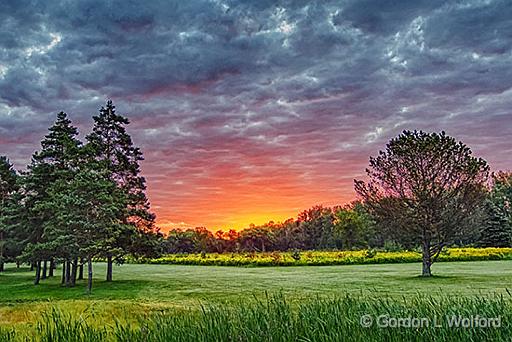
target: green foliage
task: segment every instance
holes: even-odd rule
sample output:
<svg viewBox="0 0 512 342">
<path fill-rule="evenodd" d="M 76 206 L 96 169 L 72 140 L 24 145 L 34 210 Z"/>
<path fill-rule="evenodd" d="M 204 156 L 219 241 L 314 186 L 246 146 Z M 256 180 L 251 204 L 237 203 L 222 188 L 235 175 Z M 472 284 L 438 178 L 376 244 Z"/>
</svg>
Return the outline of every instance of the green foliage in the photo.
<svg viewBox="0 0 512 342">
<path fill-rule="evenodd" d="M 334 234 L 333 235 L 334 227 L 334 216 L 331 208 L 327 208 L 322 206 L 315 206 L 300 213 L 299 213 L 297 221 L 303 237 L 302 245 L 304 249 L 329 249 L 335 247 Z"/>
<path fill-rule="evenodd" d="M 17 188 L 17 174 L 13 167 L 13 166 L 5 156 L 0 156 L 0 199 L 3 203 Z"/>
<path fill-rule="evenodd" d="M 386 240 L 383 245 L 383 250 L 389 252 L 395 252 L 402 251 L 403 249 L 403 247 L 398 243 L 392 240 Z"/>
<path fill-rule="evenodd" d="M 60 112 L 53 126 L 49 128 L 49 132 L 41 142 L 41 150 L 33 154 L 31 163 L 28 167 L 28 172 L 24 175 L 22 184 L 24 209 L 27 213 L 22 224 L 29 229 L 21 233 L 27 234 L 22 239 L 26 241 L 26 247 L 23 254 L 23 259 L 30 262 L 38 262 L 42 260 L 47 260 L 53 256 L 58 256 L 60 249 L 56 242 L 48 237 L 58 235 L 52 231 L 58 228 L 48 224 L 53 215 L 51 203 L 52 201 L 50 188 L 57 182 L 67 182 L 72 180 L 80 163 L 79 152 L 82 144 L 77 138 L 78 132 L 64 112 Z M 36 273 L 36 284 L 39 280 Z M 57 241 L 65 244 L 65 240 Z"/>
<path fill-rule="evenodd" d="M 493 175 L 493 184 L 485 202 L 486 219 L 481 234 L 479 242 L 480 246 L 508 247 L 512 246 L 512 174 L 500 172 Z"/>
<path fill-rule="evenodd" d="M 366 250 L 365 258 L 366 257 L 367 259 L 371 259 L 375 257 L 377 255 L 377 251 L 374 249 L 370 249 Z"/>
<path fill-rule="evenodd" d="M 143 160 L 143 155 L 139 148 L 134 146 L 131 138 L 124 127 L 129 124 L 129 120 L 121 115 L 117 114 L 112 101 L 108 101 L 105 107 L 100 108 L 99 115 L 93 117 L 94 125 L 92 132 L 86 138 L 87 142 L 86 150 L 89 161 L 102 174 L 107 176 L 121 190 L 126 201 L 123 217 L 116 216 L 119 224 L 112 225 L 110 229 L 119 229 L 116 233 L 116 238 L 106 245 L 102 255 L 108 258 L 110 265 L 113 257 L 120 259 L 126 254 L 130 253 L 145 256 L 152 256 L 156 250 L 156 243 L 160 238 L 154 225 L 155 215 L 150 212 L 150 205 L 145 193 L 146 188 L 145 179 L 141 176 L 139 162 Z M 107 280 L 112 280 L 112 275 L 109 268 L 107 275 Z"/>
<path fill-rule="evenodd" d="M 67 251 L 67 258 L 81 257 L 90 259 L 113 245 L 118 237 L 119 232 L 123 230 L 121 218 L 126 206 L 126 200 L 122 191 L 106 176 L 95 170 L 82 169 L 68 182 L 59 181 L 50 189 L 51 199 L 49 205 L 55 213 L 45 224 L 53 228 L 52 232 L 48 232 L 48 238 L 54 241 L 65 239 L 61 252 Z"/>
<path fill-rule="evenodd" d="M 374 221 L 367 212 L 363 205 L 359 202 L 355 202 L 350 205 L 338 208 L 335 212 L 335 235 L 340 242 L 341 242 L 340 247 L 347 250 L 365 248 L 369 246 L 369 245 L 374 246 L 378 244 L 378 239 Z"/>
<path fill-rule="evenodd" d="M 4 156 L 0 156 L 0 272 L 3 272 L 5 260 L 8 254 L 9 226 L 9 220 L 10 216 L 9 205 L 12 204 L 12 200 L 17 189 L 17 174 L 9 160 Z"/>
</svg>

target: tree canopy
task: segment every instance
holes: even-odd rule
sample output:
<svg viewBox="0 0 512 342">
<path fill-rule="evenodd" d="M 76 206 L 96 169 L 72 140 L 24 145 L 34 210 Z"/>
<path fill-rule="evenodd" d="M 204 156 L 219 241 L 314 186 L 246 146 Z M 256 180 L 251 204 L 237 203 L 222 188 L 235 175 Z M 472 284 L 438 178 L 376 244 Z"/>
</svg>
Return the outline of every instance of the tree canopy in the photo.
<svg viewBox="0 0 512 342">
<path fill-rule="evenodd" d="M 380 151 L 378 156 L 370 158 L 369 167 L 366 171 L 369 181 L 355 180 L 355 190 L 381 225 L 390 227 L 392 233 L 409 236 L 415 243 L 421 244 L 423 255 L 423 276 L 431 276 L 431 266 L 446 245 L 452 242 L 466 230 L 475 227 L 475 222 L 483 218 L 481 211 L 489 171 L 489 167 L 483 159 L 474 157 L 469 147 L 444 133 L 428 133 L 421 131 L 404 131 L 401 135 L 391 140 L 384 151 Z"/>
</svg>

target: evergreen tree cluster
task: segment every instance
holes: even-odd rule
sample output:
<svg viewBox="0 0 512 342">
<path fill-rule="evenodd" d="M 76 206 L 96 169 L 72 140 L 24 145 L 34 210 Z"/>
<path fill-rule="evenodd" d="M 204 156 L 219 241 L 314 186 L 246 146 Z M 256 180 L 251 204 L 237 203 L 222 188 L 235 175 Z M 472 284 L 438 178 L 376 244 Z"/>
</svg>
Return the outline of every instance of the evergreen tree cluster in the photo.
<svg viewBox="0 0 512 342">
<path fill-rule="evenodd" d="M 155 216 L 150 210 L 150 205 L 145 193 L 146 187 L 139 164 L 143 159 L 142 151 L 135 146 L 126 130 L 129 120 L 116 112 L 113 103 L 109 100 L 94 118 L 93 132 L 86 136 L 85 144 L 78 139 L 78 131 L 63 111 L 59 113 L 55 122 L 41 142 L 41 149 L 34 153 L 26 171 L 17 174 L 5 156 L 0 158 L 0 272 L 3 268 L 4 260 L 29 263 L 35 271 L 34 284 L 38 284 L 43 279 L 53 276 L 57 264 L 62 264 L 62 284 L 69 287 L 75 286 L 76 281 L 84 278 L 84 266 L 87 266 L 88 290 L 92 287 L 92 262 L 94 258 L 104 258 L 108 262 L 106 281 L 112 281 L 112 264 L 123 260 L 126 254 L 149 257 L 157 255 L 161 236 L 155 225 Z"/>
</svg>

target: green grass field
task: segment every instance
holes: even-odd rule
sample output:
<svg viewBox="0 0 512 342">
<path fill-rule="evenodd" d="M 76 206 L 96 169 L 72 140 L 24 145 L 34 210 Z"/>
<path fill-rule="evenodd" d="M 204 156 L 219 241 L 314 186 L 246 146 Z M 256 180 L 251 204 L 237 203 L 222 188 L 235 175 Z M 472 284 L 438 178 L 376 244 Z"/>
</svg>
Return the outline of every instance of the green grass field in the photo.
<svg viewBox="0 0 512 342">
<path fill-rule="evenodd" d="M 74 288 L 61 288 L 59 277 L 44 281 L 38 286 L 32 285 L 32 273 L 26 268 L 17 269 L 12 265 L 7 265 L 6 272 L 0 275 L 0 325 L 21 325 L 35 322 L 41 311 L 54 307 L 74 313 L 86 312 L 109 321 L 114 317 L 130 320 L 133 315 L 173 308 L 182 309 L 199 308 L 201 304 L 218 303 L 235 303 L 263 297 L 267 294 L 283 293 L 293 304 L 318 296 L 325 297 L 348 294 L 385 297 L 411 297 L 421 294 L 435 296 L 485 296 L 495 294 L 507 294 L 507 288 L 512 287 L 512 261 L 484 261 L 480 262 L 456 262 L 435 264 L 433 270 L 435 277 L 428 279 L 419 277 L 421 264 L 362 265 L 306 267 L 266 267 L 260 268 L 165 265 L 144 265 L 128 264 L 114 267 L 114 283 L 104 282 L 105 264 L 95 264 L 95 281 L 92 295 L 85 294 L 85 285 L 82 281 Z"/>
</svg>

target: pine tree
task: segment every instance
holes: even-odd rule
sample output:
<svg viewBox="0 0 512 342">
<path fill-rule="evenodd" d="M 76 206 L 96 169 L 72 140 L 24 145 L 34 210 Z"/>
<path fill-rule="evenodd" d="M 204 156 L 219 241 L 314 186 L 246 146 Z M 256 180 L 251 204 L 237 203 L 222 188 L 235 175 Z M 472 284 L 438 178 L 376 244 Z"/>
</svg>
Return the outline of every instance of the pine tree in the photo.
<svg viewBox="0 0 512 342">
<path fill-rule="evenodd" d="M 17 190 L 17 174 L 13 167 L 13 166 L 5 156 L 0 156 L 0 272 L 4 272 L 4 267 L 5 249 L 8 229 L 7 214 L 7 209 L 8 203 L 13 195 Z"/>
<path fill-rule="evenodd" d="M 36 265 L 36 275 L 34 283 L 38 285 L 41 274 L 41 263 L 49 261 L 56 257 L 62 257 L 68 260 L 70 256 L 63 253 L 63 248 L 57 248 L 57 244 L 65 244 L 62 238 L 58 240 L 48 240 L 52 227 L 47 224 L 52 216 L 49 190 L 56 181 L 68 181 L 72 180 L 79 164 L 79 158 L 81 143 L 76 137 L 78 132 L 64 112 L 59 112 L 55 124 L 49 128 L 49 133 L 41 142 L 41 150 L 33 155 L 31 163 L 28 167 L 28 172 L 25 176 L 23 184 L 25 195 L 24 201 L 28 212 L 26 226 L 32 228 L 27 237 L 28 244 L 24 252 L 25 259 Z"/>
<path fill-rule="evenodd" d="M 479 245 L 483 247 L 510 247 L 512 240 L 512 230 L 506 214 L 502 209 L 490 200 L 486 201 L 485 209 L 487 216 L 484 228 L 481 234 Z"/>
<path fill-rule="evenodd" d="M 112 266 L 113 258 L 118 258 L 134 249 L 141 235 L 153 230 L 155 216 L 149 211 L 149 203 L 145 193 L 146 187 L 144 178 L 140 174 L 139 162 L 143 160 L 143 155 L 139 148 L 135 147 L 130 136 L 126 131 L 125 126 L 129 124 L 129 119 L 117 114 L 111 100 L 105 106 L 100 109 L 99 115 L 93 117 L 94 125 L 92 133 L 86 137 L 88 150 L 100 169 L 108 172 L 110 178 L 126 196 L 127 202 L 125 214 L 118 226 L 123 229 L 118 235 L 118 239 L 104 249 L 107 260 L 107 281 L 112 281 Z"/>
<path fill-rule="evenodd" d="M 485 224 L 481 233 L 479 244 L 486 247 L 512 247 L 512 174 L 500 172 L 493 175 L 493 186 L 487 197 L 485 205 L 485 210 L 487 217 Z"/>
<path fill-rule="evenodd" d="M 125 230 L 122 223 L 126 205 L 126 196 L 110 178 L 108 173 L 90 167 L 91 165 L 85 164 L 70 181 L 58 180 L 50 191 L 50 203 L 55 214 L 48 221 L 53 228 L 51 235 L 53 241 L 58 247 L 66 246 L 74 252 L 67 251 L 74 256 L 71 265 L 73 269 L 68 277 L 72 280 L 73 286 L 76 276 L 76 265 L 79 260 L 86 260 L 88 268 L 88 278 L 87 287 L 90 294 L 92 287 L 92 258 L 97 256 L 110 246 L 119 238 L 119 234 Z M 65 239 L 64 243 L 60 243 L 58 239 Z M 70 273 L 68 268 L 66 274 Z"/>
</svg>

